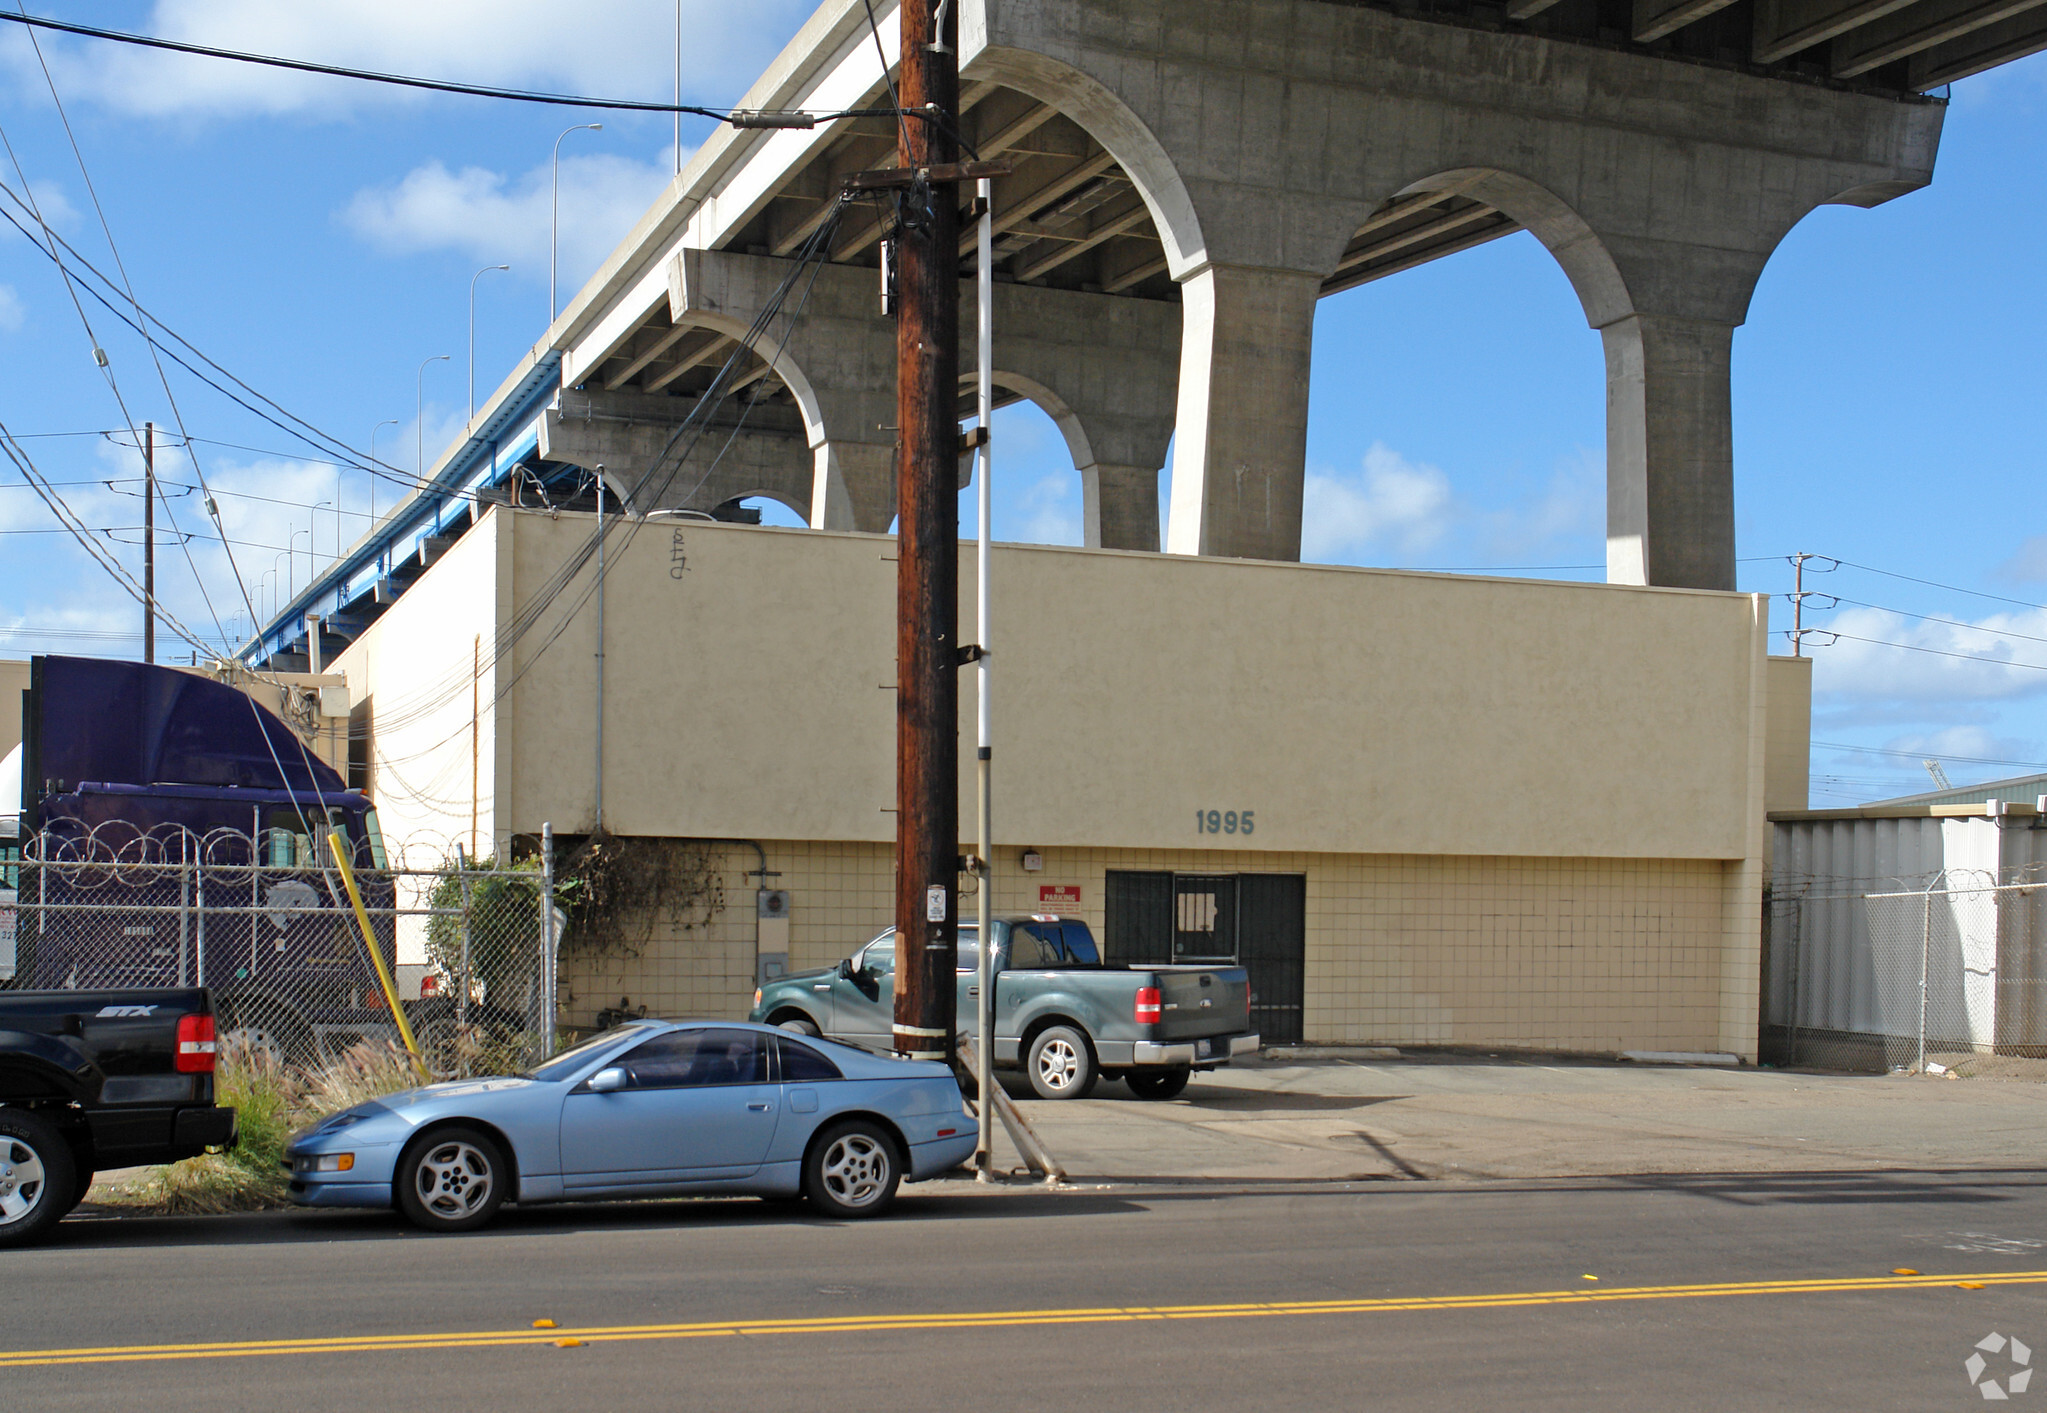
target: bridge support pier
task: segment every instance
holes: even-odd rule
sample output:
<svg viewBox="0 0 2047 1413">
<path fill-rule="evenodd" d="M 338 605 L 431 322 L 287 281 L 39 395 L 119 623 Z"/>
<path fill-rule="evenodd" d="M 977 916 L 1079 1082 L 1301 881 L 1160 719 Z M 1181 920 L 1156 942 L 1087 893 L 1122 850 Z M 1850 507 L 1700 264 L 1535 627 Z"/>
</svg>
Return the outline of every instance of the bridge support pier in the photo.
<svg viewBox="0 0 2047 1413">
<path fill-rule="evenodd" d="M 1183 330 L 1168 550 L 1174 553 L 1286 560 L 1299 559 L 1314 312 L 1323 281 L 1322 273 L 1210 265 L 1183 280 Z"/>
<path fill-rule="evenodd" d="M 847 441 L 827 441 L 814 448 L 815 464 L 809 515 L 811 528 L 886 534 L 896 515 L 895 446 Z"/>
<path fill-rule="evenodd" d="M 1159 468 L 1144 467 L 1097 464 L 1082 469 L 1086 547 L 1156 552 L 1160 547 L 1160 526 L 1158 488 Z"/>
<path fill-rule="evenodd" d="M 1608 473 L 1607 478 L 1607 582 L 1729 590 L 1736 588 L 1730 373 L 1733 324 L 1635 314 L 1601 328 L 1607 372 Z"/>
</svg>

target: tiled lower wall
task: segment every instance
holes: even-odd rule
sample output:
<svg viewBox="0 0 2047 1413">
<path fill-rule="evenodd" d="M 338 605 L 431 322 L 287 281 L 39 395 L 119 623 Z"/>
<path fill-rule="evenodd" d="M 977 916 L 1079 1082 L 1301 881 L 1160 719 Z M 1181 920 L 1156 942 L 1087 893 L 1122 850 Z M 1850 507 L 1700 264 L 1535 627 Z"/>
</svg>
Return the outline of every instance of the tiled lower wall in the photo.
<svg viewBox="0 0 2047 1413">
<path fill-rule="evenodd" d="M 1305 1035 L 1309 1042 L 1512 1046 L 1586 1051 L 1723 1049 L 1728 1035 L 1753 1035 L 1754 1018 L 1720 1016 L 1727 958 L 1755 940 L 1726 937 L 1727 891 L 1740 865 L 1706 861 L 1532 859 L 1047 849 L 1042 872 L 1024 873 L 1017 848 L 999 850 L 992 908 L 997 914 L 1040 910 L 1040 887 L 1079 888 L 1079 913 L 1102 932 L 1105 871 L 1112 869 L 1305 874 L 1307 884 Z M 563 959 L 564 1014 L 571 1023 L 588 1024 L 599 1007 L 624 1004 L 657 1015 L 738 1017 L 750 1008 L 755 952 L 754 852 L 735 848 L 725 858 L 726 908 L 703 927 L 681 930 L 661 923 L 636 958 Z M 890 922 L 892 859 L 887 845 L 764 842 L 772 884 L 792 894 L 791 968 L 831 966 Z M 974 916 L 971 895 L 960 899 L 963 916 Z"/>
</svg>

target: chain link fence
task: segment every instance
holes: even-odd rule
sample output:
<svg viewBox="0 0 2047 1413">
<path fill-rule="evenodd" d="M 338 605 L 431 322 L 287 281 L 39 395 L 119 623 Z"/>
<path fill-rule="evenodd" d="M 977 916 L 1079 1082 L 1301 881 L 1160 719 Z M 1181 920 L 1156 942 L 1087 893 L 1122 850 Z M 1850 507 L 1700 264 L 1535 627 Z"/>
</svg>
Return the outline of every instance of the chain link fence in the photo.
<svg viewBox="0 0 2047 1413">
<path fill-rule="evenodd" d="M 1832 884 L 1776 889 L 1769 900 L 1765 943 L 1761 1056 L 1766 1062 L 1848 1071 L 2026 1075 L 2047 1079 L 2047 931 L 2042 928 L 2047 882 L 2035 865 L 2002 876 L 1980 871 L 1945 870 L 1915 887 L 1901 881 L 1875 882 L 1853 892 Z"/>
<path fill-rule="evenodd" d="M 403 1043 L 385 994 L 388 979 L 430 1073 L 439 1078 L 515 1072 L 553 1052 L 558 914 L 542 908 L 553 886 L 544 864 L 470 867 L 459 855 L 437 867 L 393 867 L 365 840 L 345 877 L 323 839 L 286 830 L 194 832 L 172 828 L 155 833 L 54 831 L 29 836 L 0 863 L 0 988 L 61 990 L 205 986 L 211 989 L 221 1038 L 299 1069 L 330 1064 L 355 1044 Z"/>
</svg>

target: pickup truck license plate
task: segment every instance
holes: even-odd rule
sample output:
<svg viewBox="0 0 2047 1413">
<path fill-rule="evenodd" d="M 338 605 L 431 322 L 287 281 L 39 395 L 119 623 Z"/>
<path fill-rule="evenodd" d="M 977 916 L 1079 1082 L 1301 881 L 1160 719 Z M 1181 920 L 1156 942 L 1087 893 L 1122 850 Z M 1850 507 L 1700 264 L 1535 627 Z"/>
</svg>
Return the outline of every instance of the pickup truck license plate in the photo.
<svg viewBox="0 0 2047 1413">
<path fill-rule="evenodd" d="M 1213 1041 L 1206 1039 L 1199 1039 L 1195 1045 L 1195 1054 L 1198 1059 L 1210 1058 L 1213 1052 Z"/>
</svg>

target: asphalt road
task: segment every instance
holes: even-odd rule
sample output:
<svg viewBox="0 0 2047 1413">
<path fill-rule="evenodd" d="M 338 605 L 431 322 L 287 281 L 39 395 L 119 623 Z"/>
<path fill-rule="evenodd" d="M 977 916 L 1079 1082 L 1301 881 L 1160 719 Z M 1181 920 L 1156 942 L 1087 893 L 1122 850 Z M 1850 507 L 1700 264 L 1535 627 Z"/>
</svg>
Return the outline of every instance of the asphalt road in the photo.
<svg viewBox="0 0 2047 1413">
<path fill-rule="evenodd" d="M 194 1219 L 72 1219 L 51 1246 L 1 1255 L 0 1409 L 313 1409 L 418 1406 L 506 1409 L 979 1408 L 1257 1409 L 1932 1409 L 1983 1405 L 1964 1363 L 1991 1332 L 2020 1340 L 2030 1363 L 2047 1363 L 2047 1174 L 1970 1172 L 1440 1184 L 1424 1182 L 1077 1190 L 912 1188 L 890 1219 L 841 1225 L 750 1200 L 512 1211 L 497 1227 L 461 1239 L 417 1236 L 388 1215 L 333 1213 Z M 1983 1378 L 2007 1379 L 2018 1367 L 2009 1343 L 1986 1355 Z M 2047 1375 L 2009 1400 L 2047 1402 Z"/>
</svg>

